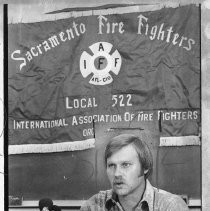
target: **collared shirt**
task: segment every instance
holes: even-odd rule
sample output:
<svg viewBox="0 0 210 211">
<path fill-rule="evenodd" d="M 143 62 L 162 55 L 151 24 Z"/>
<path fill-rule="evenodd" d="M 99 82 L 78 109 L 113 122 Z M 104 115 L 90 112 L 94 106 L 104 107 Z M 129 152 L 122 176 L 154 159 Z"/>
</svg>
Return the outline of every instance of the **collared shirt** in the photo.
<svg viewBox="0 0 210 211">
<path fill-rule="evenodd" d="M 189 211 L 189 210 L 186 204 L 182 198 L 176 195 L 160 189 L 158 189 L 152 186 L 148 180 L 146 180 L 146 188 L 141 201 L 139 203 L 135 209 L 135 211 Z M 124 210 L 120 204 L 117 194 L 115 193 L 111 190 L 107 190 L 105 191 L 101 191 L 97 194 L 93 196 L 88 200 L 83 205 L 80 210 L 83 211 L 124 211 Z"/>
</svg>

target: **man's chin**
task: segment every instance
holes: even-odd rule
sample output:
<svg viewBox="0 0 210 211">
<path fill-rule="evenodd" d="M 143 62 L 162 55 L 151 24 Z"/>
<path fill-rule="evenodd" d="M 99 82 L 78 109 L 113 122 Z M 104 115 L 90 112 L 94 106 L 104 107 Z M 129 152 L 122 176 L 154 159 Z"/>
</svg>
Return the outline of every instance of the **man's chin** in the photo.
<svg viewBox="0 0 210 211">
<path fill-rule="evenodd" d="M 114 192 L 119 196 L 124 196 L 128 194 L 128 191 L 124 189 L 114 189 Z"/>
</svg>

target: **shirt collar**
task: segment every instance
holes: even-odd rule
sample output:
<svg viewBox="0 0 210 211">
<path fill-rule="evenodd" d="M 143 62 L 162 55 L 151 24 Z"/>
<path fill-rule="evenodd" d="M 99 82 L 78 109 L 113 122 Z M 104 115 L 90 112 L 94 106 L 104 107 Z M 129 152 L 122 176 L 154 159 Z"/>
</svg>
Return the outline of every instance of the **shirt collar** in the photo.
<svg viewBox="0 0 210 211">
<path fill-rule="evenodd" d="M 154 194 L 155 192 L 153 187 L 150 183 L 149 180 L 146 180 L 146 186 L 145 191 L 143 195 L 143 197 L 140 203 L 144 201 L 146 201 L 149 207 L 149 211 L 154 211 Z"/>
<path fill-rule="evenodd" d="M 147 179 L 146 182 L 146 186 L 141 202 L 140 200 L 139 206 L 140 206 L 142 202 L 147 202 L 147 203 L 149 207 L 149 211 L 154 211 L 153 206 L 154 208 L 154 189 L 153 187 Z M 116 205 L 117 201 L 118 203 L 119 201 L 117 194 L 112 190 L 110 190 L 107 192 L 107 196 L 105 204 L 106 208 L 110 208 L 115 205 Z"/>
<path fill-rule="evenodd" d="M 116 205 L 117 202 L 119 202 L 118 195 L 112 190 L 108 190 L 107 192 L 107 196 L 106 200 L 105 205 L 108 210 L 113 206 Z"/>
</svg>

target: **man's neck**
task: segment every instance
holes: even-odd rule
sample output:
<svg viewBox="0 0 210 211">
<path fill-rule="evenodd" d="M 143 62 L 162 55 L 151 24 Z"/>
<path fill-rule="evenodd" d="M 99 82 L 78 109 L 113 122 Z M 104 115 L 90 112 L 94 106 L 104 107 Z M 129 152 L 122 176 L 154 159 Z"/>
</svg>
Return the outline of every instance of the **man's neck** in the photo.
<svg viewBox="0 0 210 211">
<path fill-rule="evenodd" d="M 118 196 L 121 206 L 122 204 L 123 209 L 127 211 L 131 211 L 135 209 L 141 200 L 143 196 L 146 186 L 146 183 L 144 179 L 144 182 L 141 183 L 140 186 L 136 187 L 138 188 L 133 191 L 133 192 L 128 195 L 122 196 Z"/>
</svg>

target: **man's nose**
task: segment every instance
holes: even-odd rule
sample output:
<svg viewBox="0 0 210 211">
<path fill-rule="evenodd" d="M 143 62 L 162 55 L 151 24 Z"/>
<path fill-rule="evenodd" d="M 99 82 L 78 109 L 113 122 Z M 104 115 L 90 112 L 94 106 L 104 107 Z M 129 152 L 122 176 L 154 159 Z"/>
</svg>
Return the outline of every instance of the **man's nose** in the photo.
<svg viewBox="0 0 210 211">
<path fill-rule="evenodd" d="M 122 175 L 122 168 L 121 170 L 120 166 L 117 166 L 115 169 L 114 176 L 117 177 Z"/>
</svg>

